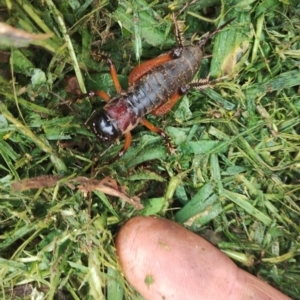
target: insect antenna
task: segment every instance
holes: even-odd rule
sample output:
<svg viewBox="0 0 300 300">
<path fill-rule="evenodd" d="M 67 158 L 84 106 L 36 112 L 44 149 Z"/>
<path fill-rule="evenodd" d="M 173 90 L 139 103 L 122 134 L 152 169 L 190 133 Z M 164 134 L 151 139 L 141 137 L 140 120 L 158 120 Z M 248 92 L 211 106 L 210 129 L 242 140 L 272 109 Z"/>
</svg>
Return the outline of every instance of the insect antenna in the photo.
<svg viewBox="0 0 300 300">
<path fill-rule="evenodd" d="M 234 20 L 234 18 L 233 18 L 229 20 L 225 22 L 225 23 L 218 27 L 214 30 L 211 32 L 210 32 L 200 39 L 197 43 L 198 46 L 201 47 L 205 45 L 209 39 L 210 39 L 217 33 L 224 28 Z"/>
<path fill-rule="evenodd" d="M 191 6 L 197 2 L 199 0 L 193 0 L 189 2 L 188 2 L 181 8 L 177 14 L 177 16 L 181 14 L 187 7 Z"/>
</svg>

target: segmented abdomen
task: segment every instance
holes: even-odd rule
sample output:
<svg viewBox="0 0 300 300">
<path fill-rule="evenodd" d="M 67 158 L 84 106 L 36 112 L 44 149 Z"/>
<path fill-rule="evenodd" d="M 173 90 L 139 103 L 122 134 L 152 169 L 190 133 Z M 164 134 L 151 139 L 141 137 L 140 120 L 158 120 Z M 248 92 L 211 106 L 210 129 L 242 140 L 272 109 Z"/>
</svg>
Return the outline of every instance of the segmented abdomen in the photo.
<svg viewBox="0 0 300 300">
<path fill-rule="evenodd" d="M 130 105 L 137 117 L 142 117 L 150 112 L 164 103 L 182 87 L 183 87 L 191 81 L 199 68 L 202 57 L 202 52 L 198 46 L 188 46 L 183 48 L 182 54 L 179 58 L 169 61 L 156 67 L 139 79 L 129 91 L 126 97 L 126 100 Z"/>
</svg>

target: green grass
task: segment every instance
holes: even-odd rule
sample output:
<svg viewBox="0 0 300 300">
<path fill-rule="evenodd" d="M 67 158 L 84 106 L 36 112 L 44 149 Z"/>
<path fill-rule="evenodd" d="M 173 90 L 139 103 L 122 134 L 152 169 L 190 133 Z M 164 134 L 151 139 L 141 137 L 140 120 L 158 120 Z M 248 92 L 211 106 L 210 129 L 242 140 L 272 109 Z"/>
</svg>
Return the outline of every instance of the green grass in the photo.
<svg viewBox="0 0 300 300">
<path fill-rule="evenodd" d="M 48 299 L 136 299 L 136 295 L 123 279 L 116 261 L 114 237 L 121 225 L 133 215 L 158 215 L 177 221 L 204 236 L 237 262 L 239 266 L 267 281 L 294 299 L 300 299 L 300 227 L 299 223 L 300 157 L 300 74 L 300 8 L 298 0 L 280 1 L 275 0 L 253 1 L 202 1 L 184 10 L 177 19 L 184 20 L 187 29 L 184 34 L 187 44 L 195 33 L 198 37 L 217 26 L 219 20 L 235 17 L 232 24 L 207 45 L 199 76 L 217 77 L 225 73 L 230 74 L 226 80 L 202 92 L 191 90 L 169 114 L 161 118 L 149 116 L 148 120 L 167 131 L 175 150 L 170 154 L 163 139 L 140 126 L 133 130 L 133 144 L 123 158 L 111 162 L 122 146 L 124 140 L 110 145 L 98 142 L 85 124 L 93 110 L 102 108 L 103 104 L 99 99 L 83 99 L 66 92 L 66 78 L 76 75 L 79 86 L 71 91 L 99 89 L 114 95 L 115 91 L 105 62 L 96 62 L 91 53 L 98 50 L 111 56 L 117 68 L 120 80 L 126 90 L 128 73 L 137 63 L 157 56 L 175 45 L 170 9 L 180 10 L 184 4 L 179 2 L 145 1 L 55 1 L 1 0 L 0 21 L 31 33 L 53 34 L 51 38 L 45 39 L 31 35 L 21 38 L 18 32 L 1 37 L 0 48 L 0 255 L 0 299 L 33 299 L 31 295 Z M 214 9 L 205 8 L 210 4 Z"/>
</svg>

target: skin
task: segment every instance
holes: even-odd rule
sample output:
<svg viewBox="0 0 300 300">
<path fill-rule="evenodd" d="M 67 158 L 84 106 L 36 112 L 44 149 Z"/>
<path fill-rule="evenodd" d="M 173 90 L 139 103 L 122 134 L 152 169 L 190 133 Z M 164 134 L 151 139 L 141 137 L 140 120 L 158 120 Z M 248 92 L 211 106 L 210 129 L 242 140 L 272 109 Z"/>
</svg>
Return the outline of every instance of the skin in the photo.
<svg viewBox="0 0 300 300">
<path fill-rule="evenodd" d="M 280 300 L 291 299 L 261 280 L 239 268 L 223 253 L 204 239 L 171 221 L 152 217 L 135 217 L 130 220 L 121 228 L 116 240 L 116 246 L 120 264 L 126 278 L 145 299 L 154 300 L 178 300 L 187 299 L 208 300 L 212 299 L 227 300 Z"/>
</svg>

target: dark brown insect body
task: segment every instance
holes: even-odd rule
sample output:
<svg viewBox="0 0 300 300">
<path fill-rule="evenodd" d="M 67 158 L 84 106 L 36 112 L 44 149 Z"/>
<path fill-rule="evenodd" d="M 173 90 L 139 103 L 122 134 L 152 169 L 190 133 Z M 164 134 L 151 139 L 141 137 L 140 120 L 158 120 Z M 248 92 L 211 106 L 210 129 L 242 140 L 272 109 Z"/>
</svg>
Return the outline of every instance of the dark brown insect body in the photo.
<svg viewBox="0 0 300 300">
<path fill-rule="evenodd" d="M 107 141 L 113 140 L 125 133 L 132 130 L 140 121 L 143 117 L 166 102 L 177 92 L 186 86 L 193 78 L 200 66 L 202 56 L 202 52 L 199 46 L 188 46 L 183 48 L 181 56 L 176 59 L 168 61 L 154 68 L 139 79 L 124 93 L 113 98 L 106 104 L 101 112 L 95 116 L 93 123 L 93 128 L 96 135 L 101 139 Z"/>
<path fill-rule="evenodd" d="M 111 99 L 106 93 L 101 91 L 96 94 L 108 101 L 102 110 L 95 115 L 92 124 L 93 131 L 100 140 L 105 141 L 112 141 L 125 134 L 125 143 L 120 155 L 124 153 L 130 145 L 131 139 L 130 131 L 140 123 L 141 123 L 151 130 L 164 136 L 163 131 L 153 125 L 146 120 L 144 116 L 150 113 L 157 115 L 162 115 L 170 111 L 178 99 L 192 87 L 199 88 L 207 86 L 207 80 L 204 85 L 202 82 L 191 83 L 192 80 L 200 66 L 203 55 L 201 48 L 207 41 L 211 37 L 228 24 L 230 20 L 202 39 L 196 45 L 184 46 L 180 46 L 169 52 L 151 60 L 145 62 L 134 69 L 129 76 L 129 82 L 130 88 L 126 91 L 122 91 L 112 62 L 108 59 L 111 74 L 118 93 L 117 96 Z"/>
</svg>

